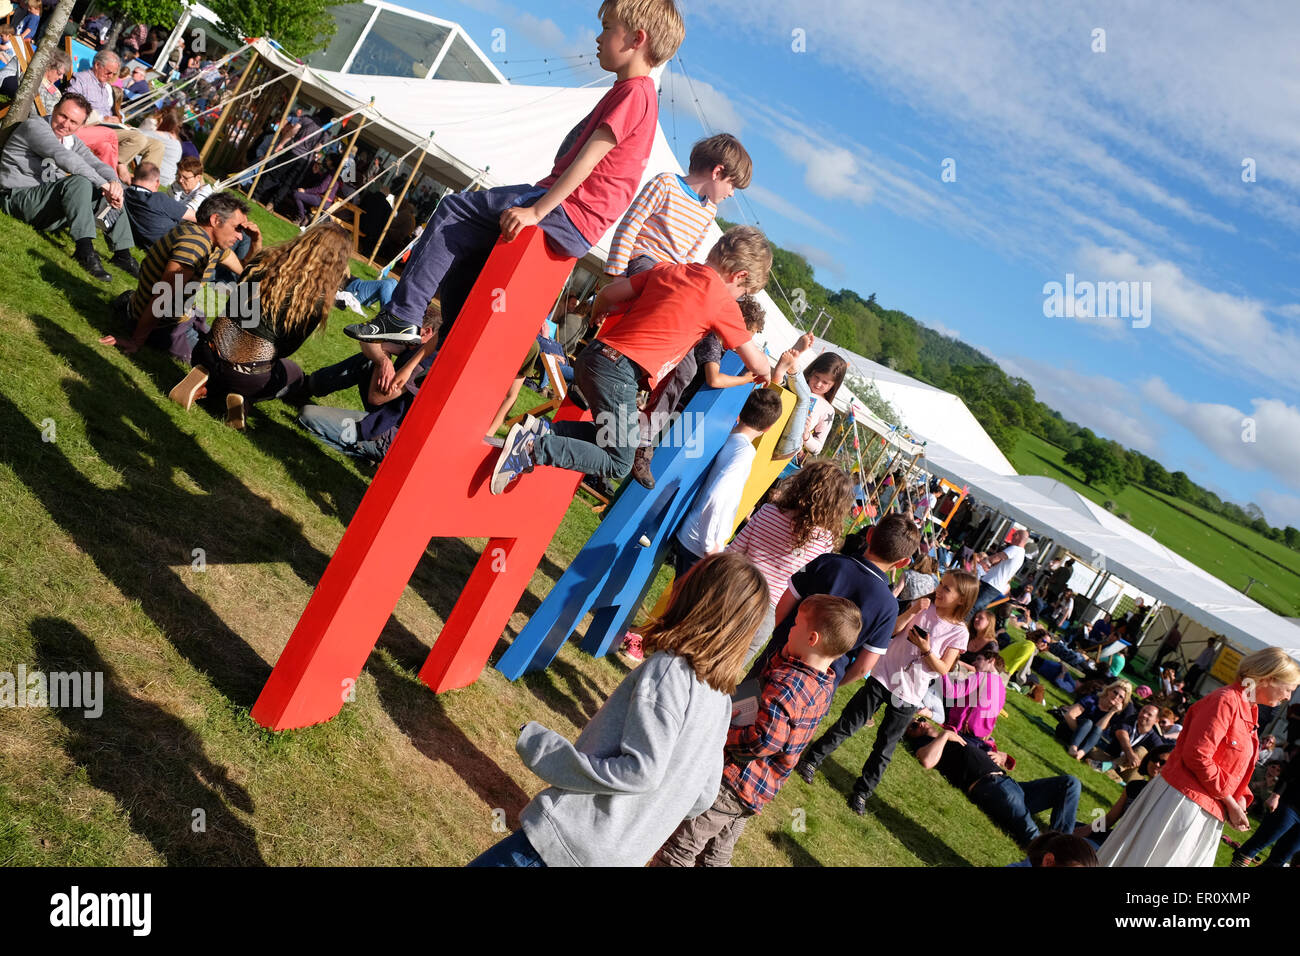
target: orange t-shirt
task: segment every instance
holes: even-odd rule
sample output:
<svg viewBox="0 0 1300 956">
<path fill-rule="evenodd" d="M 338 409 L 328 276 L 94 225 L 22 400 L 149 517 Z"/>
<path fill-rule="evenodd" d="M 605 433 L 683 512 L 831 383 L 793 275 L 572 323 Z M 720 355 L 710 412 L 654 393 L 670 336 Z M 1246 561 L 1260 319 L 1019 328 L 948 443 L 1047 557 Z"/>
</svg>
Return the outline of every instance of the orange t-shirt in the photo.
<svg viewBox="0 0 1300 956">
<path fill-rule="evenodd" d="M 662 377 L 670 372 L 707 332 L 714 331 L 727 349 L 734 349 L 752 340 L 752 333 L 746 328 L 738 304 L 730 296 L 718 273 L 708 264 L 660 264 L 629 279 L 637 296 L 610 330 L 603 328 L 597 339 L 617 350 L 639 366 L 647 375 L 649 388 L 653 389 Z"/>
</svg>

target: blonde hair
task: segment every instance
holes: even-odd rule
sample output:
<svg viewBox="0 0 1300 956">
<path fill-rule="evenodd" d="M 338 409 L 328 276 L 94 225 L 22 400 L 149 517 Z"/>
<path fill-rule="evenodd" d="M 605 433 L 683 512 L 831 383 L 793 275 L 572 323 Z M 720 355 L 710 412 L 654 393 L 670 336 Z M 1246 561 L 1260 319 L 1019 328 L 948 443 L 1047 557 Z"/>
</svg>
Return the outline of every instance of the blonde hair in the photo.
<svg viewBox="0 0 1300 956">
<path fill-rule="evenodd" d="M 258 254 L 248 262 L 247 278 L 257 283 L 259 307 L 270 318 L 279 333 L 291 335 L 297 333 L 306 335 L 323 324 L 334 306 L 335 295 L 347 271 L 352 246 L 349 234 L 335 222 L 325 222 L 309 229 L 296 238 Z"/>
<path fill-rule="evenodd" d="M 798 611 L 805 614 L 808 628 L 821 636 L 820 650 L 825 656 L 837 658 L 851 651 L 861 632 L 862 624 L 860 608 L 846 598 L 825 594 L 813 594 L 799 603 Z"/>
<path fill-rule="evenodd" d="M 1256 681 L 1271 680 L 1284 684 L 1300 684 L 1300 667 L 1282 648 L 1270 647 L 1248 655 L 1240 661 L 1236 676 L 1238 683 L 1250 678 Z"/>
<path fill-rule="evenodd" d="M 726 231 L 709 252 L 707 262 L 713 265 L 726 276 L 742 271 L 749 273 L 744 287 L 748 293 L 754 293 L 766 286 L 773 259 L 772 249 L 760 229 L 750 226 L 735 226 Z"/>
<path fill-rule="evenodd" d="M 1133 686 L 1129 681 L 1120 679 L 1106 685 L 1102 688 L 1102 693 L 1113 690 L 1117 690 L 1121 692 L 1124 698 L 1125 706 L 1130 701 L 1132 696 Z"/>
<path fill-rule="evenodd" d="M 654 67 L 669 60 L 677 51 L 685 37 L 685 24 L 673 0 L 604 0 L 598 11 L 598 16 L 602 21 L 608 17 L 617 20 L 633 32 L 643 30 L 647 35 L 646 54 L 650 66 Z"/>
<path fill-rule="evenodd" d="M 699 679 L 714 689 L 729 694 L 735 691 L 753 634 L 758 630 L 769 606 L 769 592 L 764 577 L 749 559 L 737 552 L 723 552 L 705 557 L 674 585 L 668 606 L 661 618 L 653 619 L 643 630 L 643 645 L 647 653 L 665 651 L 685 658 Z"/>
</svg>

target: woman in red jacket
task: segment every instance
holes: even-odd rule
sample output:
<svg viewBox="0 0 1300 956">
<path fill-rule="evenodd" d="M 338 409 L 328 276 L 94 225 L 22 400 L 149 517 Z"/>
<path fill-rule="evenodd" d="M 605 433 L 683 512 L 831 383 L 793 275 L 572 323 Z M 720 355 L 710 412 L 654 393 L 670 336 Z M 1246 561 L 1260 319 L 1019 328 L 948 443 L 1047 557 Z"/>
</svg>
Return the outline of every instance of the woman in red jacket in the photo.
<svg viewBox="0 0 1300 956">
<path fill-rule="evenodd" d="M 1239 666 L 1235 683 L 1212 693 L 1189 708 L 1182 731 L 1161 775 L 1143 790 L 1099 852 L 1100 866 L 1212 866 L 1225 820 L 1237 830 L 1249 830 L 1246 808 L 1252 798 L 1248 785 L 1258 752 L 1257 705 L 1275 706 L 1288 700 L 1300 682 L 1300 666 L 1279 648 L 1269 648 L 1244 657 Z"/>
</svg>

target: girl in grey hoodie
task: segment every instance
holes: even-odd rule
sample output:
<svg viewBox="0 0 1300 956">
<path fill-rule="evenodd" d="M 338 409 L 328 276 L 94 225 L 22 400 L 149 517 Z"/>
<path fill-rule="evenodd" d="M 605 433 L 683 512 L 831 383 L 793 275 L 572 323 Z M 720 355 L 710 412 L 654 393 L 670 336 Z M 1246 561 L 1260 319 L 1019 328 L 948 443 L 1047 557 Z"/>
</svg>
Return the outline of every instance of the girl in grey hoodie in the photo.
<svg viewBox="0 0 1300 956">
<path fill-rule="evenodd" d="M 573 743 L 533 721 L 523 726 L 516 748 L 523 761 L 550 786 L 532 799 L 520 815 L 522 828 L 472 861 L 471 866 L 644 866 L 684 818 L 694 817 L 711 807 L 721 780 L 724 746 L 731 715 L 731 700 L 751 639 L 768 607 L 768 588 L 759 570 L 742 554 L 726 552 L 707 557 L 676 583 L 666 612 L 643 631 L 646 660 L 622 682 Z"/>
</svg>

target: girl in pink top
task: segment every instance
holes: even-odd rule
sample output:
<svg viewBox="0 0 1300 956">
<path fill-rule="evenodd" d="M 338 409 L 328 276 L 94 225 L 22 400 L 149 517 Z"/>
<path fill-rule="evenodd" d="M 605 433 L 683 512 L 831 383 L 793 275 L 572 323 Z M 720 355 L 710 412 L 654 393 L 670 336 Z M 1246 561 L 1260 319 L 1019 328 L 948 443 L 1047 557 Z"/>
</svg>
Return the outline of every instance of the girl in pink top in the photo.
<svg viewBox="0 0 1300 956">
<path fill-rule="evenodd" d="M 746 665 L 761 651 L 775 628 L 775 607 L 787 589 L 792 575 L 815 558 L 832 550 L 841 536 L 844 523 L 853 505 L 852 482 L 842 468 L 831 462 L 815 462 L 803 467 L 774 491 L 768 504 L 763 505 L 726 549 L 747 555 L 759 569 L 768 584 L 771 603 L 763 622 L 751 643 Z"/>
<path fill-rule="evenodd" d="M 976 651 L 973 672 L 954 678 L 948 674 L 942 676 L 944 702 L 947 708 L 944 727 L 989 743 L 993 742 L 993 729 L 1006 700 L 1006 687 L 999 671 L 1005 668 L 995 645 Z"/>
</svg>

